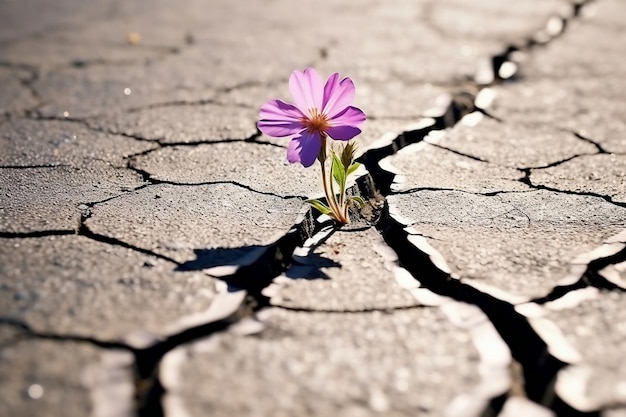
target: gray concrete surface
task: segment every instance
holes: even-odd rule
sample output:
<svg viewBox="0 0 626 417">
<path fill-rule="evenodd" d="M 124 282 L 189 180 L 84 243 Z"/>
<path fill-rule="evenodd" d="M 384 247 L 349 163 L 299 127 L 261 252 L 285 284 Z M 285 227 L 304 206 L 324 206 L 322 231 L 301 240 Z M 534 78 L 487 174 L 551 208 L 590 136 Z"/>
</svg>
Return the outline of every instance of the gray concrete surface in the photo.
<svg viewBox="0 0 626 417">
<path fill-rule="evenodd" d="M 381 312 L 344 314 L 305 312 L 292 312 L 269 309 L 260 318 L 267 327 L 258 337 L 242 337 L 227 335 L 193 345 L 178 369 L 180 386 L 168 386 L 173 395 L 178 394 L 189 415 L 326 415 L 355 416 L 377 414 L 392 415 L 441 415 L 456 393 L 470 391 L 480 378 L 476 371 L 478 355 L 465 332 L 454 327 L 438 309 L 417 309 L 386 314 Z"/>
<path fill-rule="evenodd" d="M 622 323 L 626 284 L 626 142 L 623 64 L 626 7 L 621 0 L 425 1 L 200 1 L 169 2 L 0 0 L 0 415 L 15 416 L 416 416 L 621 416 L 626 408 L 626 371 L 621 363 L 626 331 Z M 273 97 L 289 101 L 287 82 L 290 72 L 307 66 L 352 77 L 357 87 L 355 102 L 369 117 L 357 141 L 364 166 L 350 192 L 364 197 L 367 207 L 342 229 L 306 206 L 305 199 L 323 195 L 317 165 L 308 169 L 286 163 L 287 140 L 263 136 L 256 128 L 259 106 Z"/>
</svg>

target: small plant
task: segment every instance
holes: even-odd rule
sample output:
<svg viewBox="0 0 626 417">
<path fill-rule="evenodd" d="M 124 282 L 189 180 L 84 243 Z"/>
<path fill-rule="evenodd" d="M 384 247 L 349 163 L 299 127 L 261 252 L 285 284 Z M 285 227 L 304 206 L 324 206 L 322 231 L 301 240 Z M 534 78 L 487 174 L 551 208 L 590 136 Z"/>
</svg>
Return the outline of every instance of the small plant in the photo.
<svg viewBox="0 0 626 417">
<path fill-rule="evenodd" d="M 268 136 L 290 138 L 286 156 L 290 163 L 300 162 L 304 167 L 312 166 L 316 159 L 320 161 L 324 191 L 328 205 L 319 200 L 307 200 L 310 204 L 322 213 L 330 216 L 341 224 L 349 224 L 348 209 L 352 205 L 363 207 L 364 203 L 360 197 L 346 195 L 347 178 L 358 169 L 360 164 L 354 161 L 356 146 L 354 142 L 348 142 L 362 132 L 358 127 L 366 120 L 366 115 L 359 109 L 350 105 L 354 99 L 355 91 L 354 83 L 348 77 L 341 79 L 338 73 L 331 74 L 324 86 L 318 72 L 310 67 L 303 71 L 293 70 L 289 80 L 289 89 L 295 105 L 275 99 L 268 101 L 260 108 L 259 130 Z M 328 139 L 347 142 L 336 151 L 332 149 L 328 153 Z M 326 161 L 331 160 L 329 170 Z M 336 193 L 335 183 L 339 189 Z"/>
</svg>

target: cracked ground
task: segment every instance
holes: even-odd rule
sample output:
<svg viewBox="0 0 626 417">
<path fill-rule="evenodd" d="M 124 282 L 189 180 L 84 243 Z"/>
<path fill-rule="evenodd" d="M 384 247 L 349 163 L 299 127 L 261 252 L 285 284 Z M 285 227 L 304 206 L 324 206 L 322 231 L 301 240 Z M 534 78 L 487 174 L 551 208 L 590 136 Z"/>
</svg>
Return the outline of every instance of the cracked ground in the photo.
<svg viewBox="0 0 626 417">
<path fill-rule="evenodd" d="M 626 44 L 626 4 L 621 0 L 526 0 L 517 2 L 454 0 L 275 1 L 153 1 L 4 0 L 0 10 L 0 416 L 165 416 L 446 416 L 475 417 L 626 416 L 626 163 L 624 51 Z M 352 77 L 357 87 L 356 103 L 369 117 L 359 141 L 359 159 L 366 167 L 349 189 L 368 203 L 349 226 L 338 228 L 304 202 L 323 195 L 317 170 L 286 163 L 286 141 L 263 136 L 256 127 L 259 106 L 270 98 L 288 99 L 287 80 L 292 70 L 308 67 Z"/>
</svg>

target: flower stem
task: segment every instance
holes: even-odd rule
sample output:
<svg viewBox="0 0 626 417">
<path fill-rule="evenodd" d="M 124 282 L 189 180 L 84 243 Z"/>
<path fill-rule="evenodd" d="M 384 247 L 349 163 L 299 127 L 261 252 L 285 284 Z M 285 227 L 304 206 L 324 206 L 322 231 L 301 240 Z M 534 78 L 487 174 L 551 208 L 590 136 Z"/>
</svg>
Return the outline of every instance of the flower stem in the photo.
<svg viewBox="0 0 626 417">
<path fill-rule="evenodd" d="M 345 208 L 345 181 L 344 184 L 340 184 L 340 196 L 339 203 L 340 207 Z M 344 211 L 345 213 L 345 210 Z M 347 219 L 347 216 L 346 217 Z"/>
<path fill-rule="evenodd" d="M 326 175 L 325 160 L 320 158 L 320 162 L 322 173 L 322 179 L 324 191 L 328 204 L 333 213 L 336 220 L 340 222 L 345 223 L 343 216 L 337 205 L 336 199 L 333 192 L 328 189 L 328 181 Z M 332 182 L 331 184 L 331 190 L 332 188 Z"/>
<path fill-rule="evenodd" d="M 340 203 L 337 202 L 337 198 L 334 189 L 332 171 L 330 174 L 330 178 L 327 178 L 326 162 L 327 158 L 326 145 L 326 138 L 322 136 L 322 146 L 318 158 L 320 162 L 322 173 L 322 179 L 324 191 L 328 204 L 333 216 L 338 223 L 345 224 L 349 223 L 346 207 L 344 207 L 344 193 L 343 187 L 341 191 Z M 329 182 L 330 184 L 330 190 L 329 187 Z"/>
<path fill-rule="evenodd" d="M 334 186 L 332 174 L 329 179 L 330 185 L 330 192 L 331 192 L 336 210 L 336 214 L 337 220 L 344 224 L 345 224 L 349 223 L 344 213 L 343 205 L 342 201 L 341 203 L 342 198 L 339 203 L 336 200 L 336 194 L 334 188 Z"/>
</svg>

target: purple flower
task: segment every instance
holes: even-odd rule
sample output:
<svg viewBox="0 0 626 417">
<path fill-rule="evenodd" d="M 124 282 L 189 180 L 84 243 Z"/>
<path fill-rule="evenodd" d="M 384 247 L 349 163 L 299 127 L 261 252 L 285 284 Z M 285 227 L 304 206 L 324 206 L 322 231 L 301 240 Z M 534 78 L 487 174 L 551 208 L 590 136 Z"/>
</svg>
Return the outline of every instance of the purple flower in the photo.
<svg viewBox="0 0 626 417">
<path fill-rule="evenodd" d="M 289 89 L 295 105 L 290 104 L 277 99 L 266 102 L 260 109 L 260 120 L 258 124 L 259 130 L 268 136 L 277 137 L 291 137 L 287 152 L 287 158 L 290 163 L 301 162 L 303 166 L 307 167 L 312 165 L 320 152 L 322 145 L 327 137 L 337 140 L 350 140 L 361 132 L 358 126 L 366 120 L 365 114 L 359 109 L 350 105 L 354 98 L 355 92 L 354 84 L 351 79 L 346 77 L 341 80 L 338 73 L 331 75 L 323 87 L 321 77 L 317 71 L 311 68 L 307 68 L 303 71 L 294 70 L 289 79 Z"/>
</svg>

